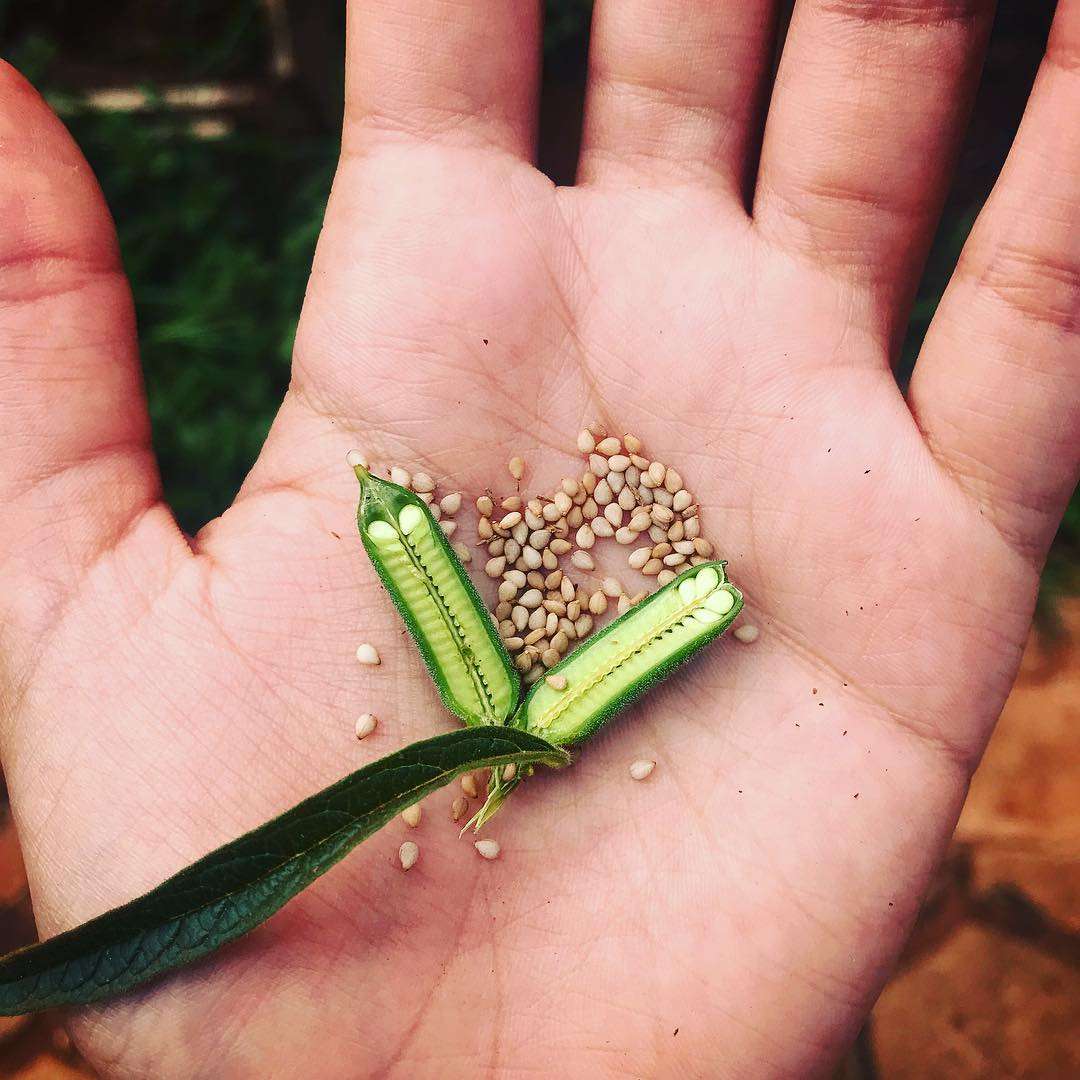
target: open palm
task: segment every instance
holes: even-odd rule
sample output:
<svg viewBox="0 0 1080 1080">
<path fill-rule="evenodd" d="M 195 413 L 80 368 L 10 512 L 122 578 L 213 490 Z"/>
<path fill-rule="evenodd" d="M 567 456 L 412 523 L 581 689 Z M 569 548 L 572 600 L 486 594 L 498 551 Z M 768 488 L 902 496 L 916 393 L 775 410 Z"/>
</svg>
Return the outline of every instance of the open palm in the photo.
<svg viewBox="0 0 1080 1080">
<path fill-rule="evenodd" d="M 106 211 L 81 159 L 45 106 L 11 70 L 0 71 L 0 388 L 4 676 L 3 754 L 42 934 L 52 934 L 143 891 L 186 863 L 372 757 L 451 725 L 352 531 L 356 487 L 343 455 L 357 445 L 374 461 L 421 467 L 471 496 L 503 485 L 512 452 L 530 461 L 526 487 L 541 492 L 572 468 L 575 433 L 585 421 L 634 432 L 687 479 L 762 637 L 751 649 L 726 640 L 600 735 L 565 776 L 527 784 L 493 825 L 504 857 L 483 864 L 448 819 L 449 794 L 431 798 L 419 832 L 422 861 L 406 878 L 392 860 L 405 828 L 390 826 L 256 932 L 211 960 L 74 1021 L 80 1046 L 104 1070 L 135 1076 L 783 1075 L 823 1069 L 855 1033 L 901 944 L 1017 666 L 1043 557 L 1076 474 L 1080 163 L 1080 4 L 1065 0 L 1016 148 L 936 318 L 905 400 L 889 368 L 938 210 L 990 19 L 989 3 L 799 0 L 764 124 L 774 8 L 771 0 L 598 1 L 580 185 L 557 189 L 531 165 L 540 27 L 536 3 L 371 1 L 351 12 L 345 145 L 298 333 L 292 384 L 265 448 L 232 508 L 189 540 L 162 503 L 139 380 L 130 305 Z M 644 754 L 660 762 L 648 785 L 629 782 L 625 764 Z M 351 720 L 365 710 L 381 716 L 379 733 L 357 745 Z M 361 639 L 381 649 L 382 668 L 360 668 L 352 655 Z"/>
</svg>

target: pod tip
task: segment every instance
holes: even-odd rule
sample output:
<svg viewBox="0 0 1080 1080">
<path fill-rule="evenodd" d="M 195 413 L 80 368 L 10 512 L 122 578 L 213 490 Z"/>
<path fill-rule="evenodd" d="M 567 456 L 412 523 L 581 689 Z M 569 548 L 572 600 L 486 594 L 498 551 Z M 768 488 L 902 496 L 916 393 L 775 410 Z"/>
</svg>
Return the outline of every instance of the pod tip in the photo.
<svg viewBox="0 0 1080 1080">
<path fill-rule="evenodd" d="M 362 480 L 367 474 L 369 467 L 368 459 L 357 449 L 351 449 L 346 456 L 346 462 L 354 471 L 358 478 Z"/>
</svg>

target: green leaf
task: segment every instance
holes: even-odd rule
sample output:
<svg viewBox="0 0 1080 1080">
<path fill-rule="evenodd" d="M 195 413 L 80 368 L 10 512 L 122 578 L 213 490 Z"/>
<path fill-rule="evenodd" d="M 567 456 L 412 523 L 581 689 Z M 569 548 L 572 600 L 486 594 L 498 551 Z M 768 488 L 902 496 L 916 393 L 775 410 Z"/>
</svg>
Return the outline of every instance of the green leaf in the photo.
<svg viewBox="0 0 1080 1080">
<path fill-rule="evenodd" d="M 489 766 L 543 764 L 557 768 L 570 762 L 568 755 L 540 738 L 517 729 L 495 726 L 464 728 L 413 744 L 351 774 L 271 821 L 208 854 L 145 895 L 55 937 L 0 958 L 0 1015 L 14 1015 L 61 1005 L 82 1004 L 122 993 L 164 972 L 196 960 L 259 925 L 358 844 L 412 804 L 466 771 Z"/>
</svg>

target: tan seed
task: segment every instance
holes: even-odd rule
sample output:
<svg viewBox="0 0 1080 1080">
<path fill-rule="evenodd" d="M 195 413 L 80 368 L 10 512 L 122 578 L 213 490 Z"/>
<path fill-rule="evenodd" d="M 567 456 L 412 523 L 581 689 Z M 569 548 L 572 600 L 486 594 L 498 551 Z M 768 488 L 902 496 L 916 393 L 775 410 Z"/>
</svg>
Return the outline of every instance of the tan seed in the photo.
<svg viewBox="0 0 1080 1080">
<path fill-rule="evenodd" d="M 663 489 L 655 489 L 653 493 L 653 500 L 655 504 L 671 509 L 673 501 L 673 497 L 670 493 Z"/>
<path fill-rule="evenodd" d="M 680 489 L 673 495 L 672 509 L 680 513 L 688 508 L 692 502 L 692 497 L 689 492 L 684 489 Z"/>
<path fill-rule="evenodd" d="M 561 659 L 561 655 L 558 650 L 550 647 L 543 652 L 541 659 L 545 668 L 550 668 L 557 664 Z"/>
<path fill-rule="evenodd" d="M 527 541 L 529 530 L 527 524 L 522 520 L 514 525 L 511 531 L 513 539 L 519 544 L 523 545 Z"/>
<path fill-rule="evenodd" d="M 560 690 L 565 690 L 567 683 L 566 677 L 561 674 L 548 674 L 544 679 L 553 689 Z"/>
<path fill-rule="evenodd" d="M 591 454 L 589 460 L 589 467 L 590 471 L 598 480 L 607 475 L 608 470 L 607 463 L 607 459 L 597 454 Z"/>
<path fill-rule="evenodd" d="M 644 507 L 650 507 L 654 501 L 653 496 L 653 490 L 642 486 L 637 491 L 638 502 Z"/>
<path fill-rule="evenodd" d="M 418 493 L 430 493 L 434 492 L 436 486 L 434 481 L 428 474 L 421 472 L 416 472 L 412 478 L 412 489 Z"/>
<path fill-rule="evenodd" d="M 700 525 L 699 518 L 695 516 L 691 516 L 684 520 L 684 528 L 685 536 L 690 539 L 697 539 L 700 535 Z"/>
<path fill-rule="evenodd" d="M 672 524 L 667 531 L 668 540 L 672 542 L 682 542 L 685 532 L 684 523 L 677 519 Z"/>
<path fill-rule="evenodd" d="M 600 440 L 596 445 L 597 452 L 604 455 L 609 456 L 618 454 L 622 448 L 622 443 L 618 438 L 612 437 L 607 437 Z"/>
<path fill-rule="evenodd" d="M 663 564 L 661 560 L 657 558 L 650 558 L 641 569 L 642 574 L 649 576 L 657 576 L 663 569 Z"/>
<path fill-rule="evenodd" d="M 611 488 L 606 479 L 602 479 L 597 484 L 593 494 L 593 497 L 597 506 L 604 506 L 613 501 L 613 495 Z"/>
<path fill-rule="evenodd" d="M 587 551 L 579 550 L 573 553 L 571 557 L 571 562 L 575 567 L 585 570 L 591 570 L 595 569 L 595 561 Z M 588 536 L 592 537 L 592 533 L 588 526 L 581 527 L 588 532 Z M 590 540 L 590 547 L 593 540 Z"/>
<path fill-rule="evenodd" d="M 628 452 L 632 454 L 640 453 L 643 445 L 640 439 L 634 435 L 628 433 L 623 436 L 623 444 Z"/>
<path fill-rule="evenodd" d="M 627 485 L 633 488 L 637 488 L 640 482 L 640 471 L 638 467 L 633 464 L 631 464 L 624 474 Z"/>
<path fill-rule="evenodd" d="M 514 664 L 519 672 L 524 673 L 528 671 L 532 665 L 532 659 L 528 652 L 521 652 L 514 658 Z"/>
<path fill-rule="evenodd" d="M 367 469 L 371 467 L 368 459 L 359 449 L 351 449 L 346 456 L 346 463 L 353 469 L 360 467 Z"/>
<path fill-rule="evenodd" d="M 695 552 L 694 544 L 693 541 L 687 540 L 678 540 L 672 544 L 675 551 L 688 556 Z"/>
<path fill-rule="evenodd" d="M 542 554 L 532 547 L 526 547 L 522 549 L 521 557 L 527 567 L 531 570 L 536 570 L 543 565 Z"/>
<path fill-rule="evenodd" d="M 610 503 L 604 507 L 603 514 L 613 527 L 617 529 L 622 526 L 623 520 L 623 511 L 616 503 Z"/>
<path fill-rule="evenodd" d="M 575 629 L 578 639 L 583 639 L 591 632 L 593 625 L 593 619 L 591 615 L 587 613 L 583 613 L 575 623 Z"/>
<path fill-rule="evenodd" d="M 544 625 L 539 625 L 528 633 L 523 640 L 526 646 L 534 645 L 545 638 L 546 634 L 546 630 Z"/>
<path fill-rule="evenodd" d="M 667 533 L 664 527 L 658 525 L 654 525 L 649 528 L 648 533 L 649 537 L 656 543 L 660 543 L 667 542 Z"/>
<path fill-rule="evenodd" d="M 447 537 L 451 537 L 457 529 L 457 522 L 450 520 L 443 520 L 439 523 L 443 532 Z"/>
<path fill-rule="evenodd" d="M 652 461 L 648 468 L 648 473 L 654 484 L 658 486 L 664 483 L 667 472 L 666 468 L 660 461 Z"/>
<path fill-rule="evenodd" d="M 429 500 L 428 505 L 432 516 L 436 521 L 440 521 L 442 516 L 441 508 L 436 504 L 432 504 Z M 433 497 L 428 494 L 426 497 L 430 500 Z M 423 494 L 421 498 L 425 497 Z"/>
<path fill-rule="evenodd" d="M 565 635 L 568 640 L 572 640 L 576 638 L 576 631 L 574 627 L 574 621 L 581 616 L 581 609 L 579 604 L 575 601 L 567 606 L 567 616 L 559 619 L 559 631 L 556 635 L 556 639 L 561 635 Z M 553 639 L 553 647 L 555 643 Z"/>
<path fill-rule="evenodd" d="M 578 547 L 584 549 L 589 549 L 595 544 L 595 535 L 592 528 L 588 524 L 584 524 L 578 530 L 575 537 Z"/>
<path fill-rule="evenodd" d="M 646 510 L 638 510 L 632 516 L 629 524 L 629 528 L 636 532 L 641 532 L 646 530 L 652 525 L 652 520 L 650 512 Z"/>
<path fill-rule="evenodd" d="M 502 549 L 508 564 L 516 562 L 521 553 L 521 546 L 515 539 L 509 539 L 504 542 Z"/>
<path fill-rule="evenodd" d="M 557 556 L 565 554 L 572 550 L 572 544 L 568 541 L 562 538 L 557 538 L 552 540 L 549 546 L 551 551 Z"/>
<path fill-rule="evenodd" d="M 681 565 L 686 562 L 687 556 L 679 552 L 673 552 L 664 556 L 662 560 L 667 567 L 676 567 Z"/>
<path fill-rule="evenodd" d="M 620 492 L 617 501 L 617 505 L 623 510 L 627 512 L 632 512 L 636 507 L 637 503 L 632 491 L 629 487 L 625 487 Z"/>
<path fill-rule="evenodd" d="M 560 628 L 556 632 L 551 638 L 551 648 L 555 650 L 560 654 L 565 653 L 569 645 L 569 636 L 561 627 L 564 620 L 560 619 L 558 624 Z"/>
<path fill-rule="evenodd" d="M 493 514 L 494 510 L 493 500 L 488 495 L 483 495 L 478 498 L 475 503 L 477 511 L 481 516 L 490 518 Z"/>
<path fill-rule="evenodd" d="M 606 612 L 608 605 L 608 600 L 602 591 L 596 591 L 590 598 L 588 607 L 591 614 L 599 616 Z"/>
<path fill-rule="evenodd" d="M 457 822 L 467 813 L 469 805 L 468 800 L 463 796 L 458 796 L 452 802 L 450 811 L 452 821 Z"/>
<path fill-rule="evenodd" d="M 589 523 L 594 537 L 609 538 L 614 535 L 614 530 L 610 522 L 605 517 L 596 517 Z"/>
<path fill-rule="evenodd" d="M 511 619 L 519 633 L 525 629 L 528 625 L 529 613 L 527 609 L 518 604 L 513 609 L 511 613 Z"/>
<path fill-rule="evenodd" d="M 567 617 L 571 622 L 575 622 L 582 615 L 582 604 L 577 598 L 567 603 Z"/>
<path fill-rule="evenodd" d="M 433 501 L 433 493 L 423 492 L 421 493 L 417 493 L 419 498 L 428 506 L 430 507 Z"/>
<path fill-rule="evenodd" d="M 546 636 L 550 638 L 557 632 L 558 626 L 558 621 L 559 615 L 555 612 L 548 612 L 545 624 L 545 628 Z"/>
<path fill-rule="evenodd" d="M 644 590 L 637 593 L 630 598 L 631 606 L 636 605 L 645 599 L 650 595 L 648 591 Z"/>
<path fill-rule="evenodd" d="M 587 455 L 593 453 L 596 447 L 596 441 L 592 434 L 587 430 L 582 430 L 577 437 L 577 447 L 580 452 Z"/>
<path fill-rule="evenodd" d="M 638 453 L 631 453 L 631 459 L 632 465 L 641 471 L 647 471 L 650 465 L 649 460 L 643 457 Z"/>
<path fill-rule="evenodd" d="M 575 478 L 565 478 L 560 482 L 561 491 L 567 496 L 572 499 L 577 494 L 580 489 L 580 484 Z M 558 498 L 558 494 L 556 494 L 556 501 Z"/>
<path fill-rule="evenodd" d="M 699 537 L 694 540 L 695 552 L 699 555 L 708 558 L 713 555 L 714 549 L 711 542 L 704 538 Z"/>
<path fill-rule="evenodd" d="M 525 465 L 523 460 L 520 456 L 515 456 L 510 459 L 508 463 L 508 469 L 512 477 L 516 480 L 521 480 L 524 474 Z"/>
<path fill-rule="evenodd" d="M 522 514 L 516 510 L 505 515 L 499 522 L 499 528 L 506 530 L 510 530 L 516 525 L 522 521 Z"/>
<path fill-rule="evenodd" d="M 408 488 L 411 486 L 412 478 L 410 473 L 403 468 L 395 466 L 390 469 L 390 481 L 403 487 Z"/>
<path fill-rule="evenodd" d="M 531 610 L 539 607 L 542 602 L 543 597 L 540 591 L 534 587 L 525 592 L 519 597 L 518 602 L 522 607 Z"/>
<path fill-rule="evenodd" d="M 411 841 L 406 841 L 400 845 L 398 852 L 399 861 L 403 871 L 408 871 L 415 865 L 418 860 L 420 852 L 418 845 Z"/>
<path fill-rule="evenodd" d="M 759 631 L 756 626 L 749 624 L 744 624 L 737 627 L 733 632 L 734 637 L 742 643 L 747 644 L 751 644 L 756 641 L 759 635 Z"/>
<path fill-rule="evenodd" d="M 498 628 L 501 637 L 505 640 L 515 635 L 516 629 L 510 620 L 507 618 L 500 621 Z M 510 605 L 499 604 L 500 607 L 505 607 Z M 498 616 L 498 611 L 495 615 Z"/>
<path fill-rule="evenodd" d="M 655 769 L 656 762 L 652 760 L 642 759 L 632 763 L 629 768 L 629 773 L 632 779 L 636 781 L 642 781 L 649 777 Z"/>
<path fill-rule="evenodd" d="M 478 522 L 477 531 L 478 536 L 481 541 L 489 540 L 494 535 L 492 523 L 488 517 L 481 517 Z"/>
<path fill-rule="evenodd" d="M 462 502 L 462 497 L 460 492 L 451 492 L 446 495 L 440 500 L 439 504 L 443 512 L 447 514 L 456 514 L 460 509 Z"/>
<path fill-rule="evenodd" d="M 558 566 L 558 557 L 548 546 L 542 553 L 542 563 L 544 568 L 549 571 L 555 570 Z"/>
<path fill-rule="evenodd" d="M 666 540 L 655 545 L 652 549 L 651 554 L 653 558 L 663 558 L 672 552 L 672 545 Z"/>
<path fill-rule="evenodd" d="M 531 531 L 544 529 L 545 524 L 541 512 L 535 512 L 527 507 L 523 515 L 526 524 Z"/>
<path fill-rule="evenodd" d="M 639 534 L 629 528 L 624 526 L 616 530 L 615 535 L 616 541 L 621 545 L 629 545 L 634 543 L 637 539 Z"/>
<path fill-rule="evenodd" d="M 601 590 L 609 598 L 615 599 L 624 594 L 623 586 L 615 579 L 611 577 L 605 577 L 601 584 Z"/>
<path fill-rule="evenodd" d="M 681 475 L 673 468 L 668 468 L 664 480 L 664 484 L 665 490 L 673 495 L 681 490 L 683 486 Z"/>
<path fill-rule="evenodd" d="M 507 580 L 503 580 L 500 584 L 498 590 L 498 596 L 500 601 L 512 601 L 516 596 L 518 591 L 517 587 Z"/>
<path fill-rule="evenodd" d="M 640 569 L 647 563 L 651 557 L 651 549 L 648 547 L 640 547 L 631 552 L 628 558 L 628 563 L 632 569 Z"/>
<path fill-rule="evenodd" d="M 418 827 L 420 823 L 422 815 L 422 807 L 418 804 L 414 804 L 401 812 L 402 819 L 408 827 L 414 828 Z"/>
<path fill-rule="evenodd" d="M 664 568 L 657 576 L 657 583 L 660 588 L 670 583 L 677 576 L 673 570 L 669 568 Z"/>
<path fill-rule="evenodd" d="M 658 525 L 665 526 L 669 525 L 674 519 L 674 513 L 668 508 L 661 505 L 654 505 L 651 511 L 651 515 L 654 522 Z"/>
<path fill-rule="evenodd" d="M 624 472 L 631 464 L 629 457 L 621 454 L 614 454 L 609 459 L 609 469 L 615 472 L 620 473 Z"/>
<path fill-rule="evenodd" d="M 632 605 L 629 596 L 623 595 L 618 598 L 617 605 L 617 612 L 620 616 L 629 611 Z"/>
<path fill-rule="evenodd" d="M 504 644 L 508 652 L 513 653 L 519 652 L 524 646 L 524 639 L 519 636 L 516 635 L 505 638 Z"/>
<path fill-rule="evenodd" d="M 356 650 L 356 658 L 361 664 L 371 666 L 377 666 L 381 663 L 381 659 L 375 647 L 369 643 L 361 643 Z"/>
<path fill-rule="evenodd" d="M 558 593 L 556 593 L 544 601 L 543 605 L 544 609 L 559 616 L 565 615 L 566 609 L 566 603 L 560 598 Z"/>
<path fill-rule="evenodd" d="M 485 573 L 492 578 L 497 578 L 501 576 L 506 566 L 506 558 L 503 556 L 498 556 L 488 560 L 485 565 Z"/>
<path fill-rule="evenodd" d="M 494 860 L 498 858 L 501 850 L 498 842 L 492 839 L 482 839 L 475 841 L 474 846 L 479 854 L 486 860 Z"/>
<path fill-rule="evenodd" d="M 377 726 L 377 718 L 372 714 L 366 713 L 359 716 L 355 725 L 355 735 L 358 740 L 363 740 L 372 734 L 375 730 Z"/>
</svg>

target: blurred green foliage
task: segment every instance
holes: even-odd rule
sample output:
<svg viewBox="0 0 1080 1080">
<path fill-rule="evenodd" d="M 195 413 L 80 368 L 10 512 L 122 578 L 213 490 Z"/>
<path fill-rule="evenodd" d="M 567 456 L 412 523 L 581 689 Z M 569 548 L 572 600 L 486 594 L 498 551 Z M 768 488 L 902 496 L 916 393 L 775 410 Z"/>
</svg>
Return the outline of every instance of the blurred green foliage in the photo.
<svg viewBox="0 0 1080 1080">
<path fill-rule="evenodd" d="M 72 113 L 65 118 L 99 178 L 114 214 L 137 305 L 144 367 L 157 447 L 168 496 L 183 526 L 192 532 L 228 505 L 257 453 L 287 384 L 292 340 L 336 158 L 337 134 L 312 123 L 300 132 L 244 123 L 221 138 L 194 135 L 189 117 L 163 110 L 140 114 Z M 0 36 L 7 56 L 60 105 L 73 78 L 87 85 L 81 59 L 101 52 L 121 82 L 226 79 L 267 80 L 269 43 L 263 0 L 170 0 L 163 6 L 118 2 L 108 5 L 67 0 L 0 0 Z M 902 373 L 910 369 L 984 193 L 976 182 L 968 194 L 950 200 L 916 300 L 902 359 Z M 545 30 L 546 65 L 549 72 L 582 71 L 591 0 L 548 0 Z M 1054 626 L 1052 597 L 1080 590 L 1080 504 L 1074 498 L 1047 567 L 1040 607 L 1045 626 Z M 995 33 L 1016 37 L 1030 17 L 1014 7 Z M 1011 119 L 992 118 L 998 137 L 1008 138 Z M 168 24 L 168 46 L 162 49 L 161 27 Z M 320 77 L 340 79 L 337 69 Z"/>
</svg>

